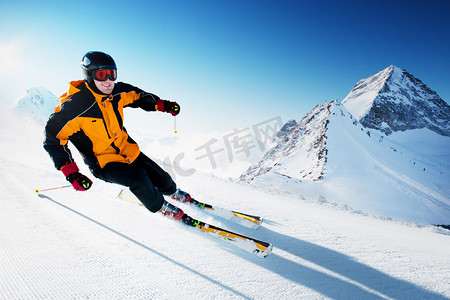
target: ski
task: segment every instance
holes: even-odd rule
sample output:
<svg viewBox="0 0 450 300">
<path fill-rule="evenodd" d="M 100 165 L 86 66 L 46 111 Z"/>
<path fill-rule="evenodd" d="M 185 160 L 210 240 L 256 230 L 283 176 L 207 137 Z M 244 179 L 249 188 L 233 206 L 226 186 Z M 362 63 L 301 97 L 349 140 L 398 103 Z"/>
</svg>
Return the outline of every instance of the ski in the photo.
<svg viewBox="0 0 450 300">
<path fill-rule="evenodd" d="M 182 203 L 187 203 L 214 215 L 252 229 L 258 229 L 263 222 L 263 218 L 261 217 L 238 212 L 221 208 L 219 207 L 204 203 L 198 201 L 193 198 L 190 198 L 185 201 L 181 201 L 175 198 L 170 198 L 178 201 Z M 118 196 L 123 199 L 132 202 L 142 205 L 140 201 L 136 199 L 125 194 L 122 189 Z"/>
<path fill-rule="evenodd" d="M 254 229 L 258 229 L 263 222 L 263 218 L 256 216 L 234 211 L 225 209 L 205 203 L 197 201 L 196 199 L 192 198 L 188 195 L 189 196 L 185 197 L 180 201 L 180 199 L 175 197 L 170 198 L 179 201 L 183 203 L 188 203 L 219 217 L 226 219 L 247 227 Z"/>
<path fill-rule="evenodd" d="M 185 224 L 199 229 L 203 232 L 209 235 L 213 236 L 231 244 L 239 248 L 260 258 L 264 258 L 272 252 L 273 246 L 272 244 L 239 234 L 220 228 L 198 220 L 191 217 L 185 214 L 181 220 Z"/>
<path fill-rule="evenodd" d="M 192 227 L 200 229 L 203 232 L 207 234 L 218 238 L 239 248 L 260 258 L 264 258 L 272 252 L 273 246 L 272 244 L 226 230 L 216 226 L 211 225 L 193 218 L 185 214 L 181 220 L 185 224 Z M 138 200 L 125 194 L 123 190 L 117 195 L 122 199 L 141 205 L 143 204 Z"/>
</svg>

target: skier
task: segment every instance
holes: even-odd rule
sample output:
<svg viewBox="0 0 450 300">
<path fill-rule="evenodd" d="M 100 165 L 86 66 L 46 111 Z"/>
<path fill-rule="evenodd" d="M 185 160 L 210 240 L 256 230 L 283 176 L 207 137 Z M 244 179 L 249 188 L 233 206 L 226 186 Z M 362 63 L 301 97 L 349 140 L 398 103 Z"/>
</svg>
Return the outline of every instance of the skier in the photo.
<svg viewBox="0 0 450 300">
<path fill-rule="evenodd" d="M 164 200 L 162 194 L 169 195 L 174 199 L 182 202 L 189 201 L 190 196 L 177 188 L 170 175 L 142 152 L 137 144 L 128 134 L 123 125 L 123 107 L 141 108 L 146 111 L 160 111 L 169 113 L 176 117 L 180 111 L 180 106 L 175 102 L 161 99 L 155 95 L 123 82 L 116 82 L 117 76 L 117 68 L 115 62 L 111 56 L 105 53 L 91 50 L 82 57 L 81 66 L 85 79 L 70 82 L 69 90 L 58 99 L 60 103 L 50 117 L 46 125 L 44 147 L 53 161 L 56 168 L 64 174 L 75 190 L 80 191 L 88 190 L 92 185 L 92 181 L 86 176 L 80 173 L 68 147 L 68 140 L 77 148 L 91 172 L 95 177 L 105 181 L 129 187 L 131 191 L 151 213 L 159 211 L 172 218 L 179 220 L 185 215 L 182 210 Z"/>
</svg>

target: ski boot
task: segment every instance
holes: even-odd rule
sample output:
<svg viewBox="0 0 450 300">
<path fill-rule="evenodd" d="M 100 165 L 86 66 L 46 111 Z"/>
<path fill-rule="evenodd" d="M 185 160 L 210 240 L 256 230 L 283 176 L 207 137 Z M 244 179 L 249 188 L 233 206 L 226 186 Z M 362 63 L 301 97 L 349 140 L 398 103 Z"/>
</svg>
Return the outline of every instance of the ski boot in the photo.
<svg viewBox="0 0 450 300">
<path fill-rule="evenodd" d="M 174 194 L 173 193 L 170 197 L 173 199 L 183 203 L 187 203 L 191 201 L 192 199 L 190 195 L 186 192 L 183 191 L 179 189 L 177 189 Z"/>
<path fill-rule="evenodd" d="M 164 201 L 163 205 L 159 211 L 164 215 L 168 217 L 176 220 L 180 220 L 183 218 L 184 212 L 179 208 L 175 206 L 164 200 Z"/>
</svg>

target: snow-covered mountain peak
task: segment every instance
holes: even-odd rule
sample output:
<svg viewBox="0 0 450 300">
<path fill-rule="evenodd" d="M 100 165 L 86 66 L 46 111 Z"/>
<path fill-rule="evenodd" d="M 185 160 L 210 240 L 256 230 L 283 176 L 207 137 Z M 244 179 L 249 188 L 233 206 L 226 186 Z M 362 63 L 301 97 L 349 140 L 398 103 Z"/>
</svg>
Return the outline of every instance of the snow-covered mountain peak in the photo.
<svg viewBox="0 0 450 300">
<path fill-rule="evenodd" d="M 347 135 L 359 135 L 363 134 L 366 138 L 366 131 L 362 125 L 352 116 L 342 104 L 335 100 L 315 107 L 296 124 L 290 121 L 282 127 L 290 127 L 289 132 L 279 139 L 274 147 L 266 153 L 260 161 L 253 165 L 244 173 L 240 177 L 240 179 L 249 182 L 257 177 L 270 172 L 287 177 L 302 180 L 322 181 L 325 172 L 328 151 L 327 146 L 327 142 L 329 126 L 331 119 L 334 127 L 341 128 L 350 128 L 354 131 L 348 132 L 341 131 Z M 348 126 L 338 125 L 340 123 L 348 123 Z"/>
<path fill-rule="evenodd" d="M 358 120 L 362 118 L 369 111 L 372 106 L 374 100 L 378 94 L 380 90 L 384 85 L 392 70 L 397 68 L 393 66 L 391 66 L 375 74 L 366 79 L 362 79 L 355 85 L 351 91 L 347 96 L 342 102 L 345 106 L 353 115 Z"/>
<path fill-rule="evenodd" d="M 366 127 L 379 130 L 389 135 L 393 132 L 414 129 L 427 128 L 442 135 L 450 136 L 450 106 L 438 96 L 438 94 L 430 89 L 421 81 L 406 71 L 396 66 L 392 65 L 387 68 L 365 79 L 360 80 L 342 102 L 345 107 Z"/>
<path fill-rule="evenodd" d="M 43 87 L 35 87 L 27 90 L 27 95 L 21 98 L 18 102 L 14 110 L 21 115 L 30 116 L 38 120 L 39 122 L 44 123 L 47 121 L 51 113 L 53 113 L 55 106 L 58 105 L 58 98 L 52 93 Z"/>
<path fill-rule="evenodd" d="M 306 179 L 318 181 L 322 179 L 324 167 L 326 160 L 325 135 L 328 122 L 327 119 L 331 112 L 333 105 L 340 105 L 336 100 L 330 103 L 328 102 L 322 105 L 318 105 L 310 112 L 297 124 L 291 127 L 288 133 L 284 137 L 279 140 L 275 147 L 268 151 L 260 161 L 252 166 L 244 173 L 240 177 L 241 180 L 250 181 L 259 176 L 271 172 L 287 177 L 299 179 Z M 293 125 L 292 121 L 290 123 L 283 126 Z"/>
</svg>

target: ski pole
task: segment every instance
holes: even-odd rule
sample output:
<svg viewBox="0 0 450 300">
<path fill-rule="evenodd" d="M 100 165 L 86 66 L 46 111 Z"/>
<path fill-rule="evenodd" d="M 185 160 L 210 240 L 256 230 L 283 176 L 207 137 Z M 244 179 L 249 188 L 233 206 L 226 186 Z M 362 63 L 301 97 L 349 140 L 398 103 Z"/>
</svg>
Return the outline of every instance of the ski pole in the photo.
<svg viewBox="0 0 450 300">
<path fill-rule="evenodd" d="M 176 120 L 176 116 L 174 116 L 174 133 L 177 133 Z"/>
<path fill-rule="evenodd" d="M 59 189 L 70 187 L 73 185 L 65 185 L 63 186 L 50 188 L 44 189 L 35 189 L 35 191 L 37 194 L 44 191 L 47 191 Z"/>
</svg>

